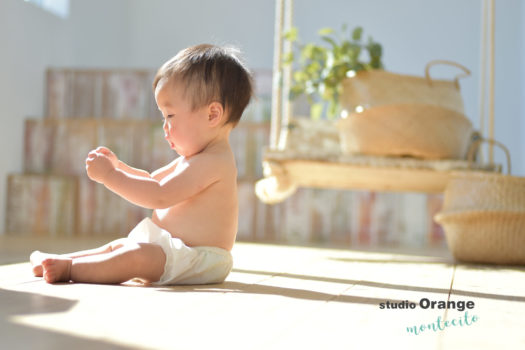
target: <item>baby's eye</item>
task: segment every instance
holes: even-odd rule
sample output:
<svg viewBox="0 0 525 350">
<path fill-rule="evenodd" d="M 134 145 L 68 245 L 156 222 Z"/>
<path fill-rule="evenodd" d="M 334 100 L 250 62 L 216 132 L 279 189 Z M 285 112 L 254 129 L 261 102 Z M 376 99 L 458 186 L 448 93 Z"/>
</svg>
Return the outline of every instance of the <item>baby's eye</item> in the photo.
<svg viewBox="0 0 525 350">
<path fill-rule="evenodd" d="M 175 115 L 172 114 L 171 115 L 167 115 L 166 119 L 167 118 L 171 118 Z"/>
</svg>

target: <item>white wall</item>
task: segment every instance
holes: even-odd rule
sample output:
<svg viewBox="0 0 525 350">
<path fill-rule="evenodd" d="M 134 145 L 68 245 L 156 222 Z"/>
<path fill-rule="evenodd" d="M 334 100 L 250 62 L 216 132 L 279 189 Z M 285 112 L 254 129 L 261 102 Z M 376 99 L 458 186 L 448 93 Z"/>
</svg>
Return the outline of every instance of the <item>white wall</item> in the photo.
<svg viewBox="0 0 525 350">
<path fill-rule="evenodd" d="M 72 52 L 70 45 L 70 34 L 64 30 L 64 21 L 50 14 L 45 13 L 31 4 L 18 0 L 2 0 L 0 4 L 0 82 L 0 138 L 1 142 L 0 153 L 0 232 L 4 231 L 4 225 L 7 173 L 21 172 L 23 161 L 23 121 L 26 116 L 42 116 L 44 102 L 43 98 L 44 90 L 44 73 L 47 66 L 51 64 L 59 66 L 71 64 Z"/>
<path fill-rule="evenodd" d="M 71 32 L 72 39 L 70 45 L 73 54 L 71 65 L 76 67 L 117 68 L 127 64 L 130 56 L 130 43 L 133 42 L 133 37 L 129 35 L 130 29 L 130 3 L 126 0 L 70 0 L 71 4 L 67 30 Z"/>
<path fill-rule="evenodd" d="M 232 44 L 238 46 L 245 54 L 245 58 L 251 67 L 266 67 L 271 68 L 273 53 L 273 31 L 274 5 L 272 0 L 243 1 L 239 0 L 210 0 L 188 1 L 158 0 L 145 1 L 141 0 L 131 0 L 130 5 L 131 25 L 129 34 L 133 39 L 130 57 L 132 66 L 151 66 L 156 68 L 183 48 L 198 43 Z"/>
<path fill-rule="evenodd" d="M 519 29 L 525 19 L 522 9 L 525 5 L 522 0 L 507 0 L 503 1 L 496 1 L 496 27 L 495 44 L 496 48 L 495 67 L 495 139 L 504 143 L 510 150 L 512 162 L 512 174 L 525 175 L 525 147 L 523 147 L 523 140 L 525 124 L 525 111 L 522 106 L 525 98 L 525 80 L 520 78 L 520 74 L 523 69 L 525 56 L 521 55 L 525 42 L 525 32 Z M 496 160 L 504 163 L 503 153 L 496 154 Z"/>
<path fill-rule="evenodd" d="M 525 62 L 525 22 L 525 4 L 521 2 L 521 17 L 520 21 L 521 25 L 521 55 L 520 60 L 521 76 L 520 80 L 521 84 L 521 92 L 520 96 L 521 104 L 521 109 L 519 114 L 520 116 L 521 126 L 522 127 L 518 128 L 520 134 L 521 144 L 520 148 L 522 152 L 521 163 L 521 169 L 520 173 L 523 174 L 525 173 Z"/>
<path fill-rule="evenodd" d="M 0 153 L 0 233 L 4 232 L 7 184 L 7 173 L 20 173 L 23 169 L 23 125 L 25 117 L 42 117 L 44 112 L 45 70 L 49 67 L 86 67 L 120 67 L 122 62 L 129 58 L 129 47 L 128 43 L 133 39 L 127 35 L 129 28 L 126 0 L 102 1 L 104 0 L 72 1 L 70 18 L 64 20 L 22 0 L 1 0 L 0 5 L 0 103 L 0 138 L 1 142 Z"/>
<path fill-rule="evenodd" d="M 198 0 L 71 0 L 70 19 L 63 20 L 21 0 L 1 0 L 0 6 L 0 140 L 0 233 L 4 227 L 6 176 L 9 172 L 22 172 L 23 121 L 26 116 L 39 116 L 43 115 L 44 71 L 48 66 L 156 68 L 183 47 L 202 42 L 237 45 L 243 50 L 249 66 L 256 68 L 271 68 L 273 55 L 274 4 L 272 0 Z M 300 35 L 306 40 L 314 40 L 318 29 L 327 26 L 338 27 L 345 22 L 350 26 L 363 25 L 366 35 L 371 35 L 384 46 L 384 61 L 387 69 L 401 73 L 422 74 L 425 63 L 436 58 L 450 59 L 466 65 L 473 73 L 472 77 L 462 80 L 461 84 L 467 115 L 478 125 L 478 92 L 481 0 L 367 0 L 295 0 L 295 23 L 300 29 Z M 506 144 L 511 150 L 514 174 L 525 176 L 525 70 L 522 63 L 525 58 L 525 4 L 519 0 L 504 0 L 496 3 L 496 138 Z M 453 70 L 435 70 L 438 77 L 449 77 Z M 503 161 L 501 154 L 496 153 L 497 161 Z"/>
</svg>

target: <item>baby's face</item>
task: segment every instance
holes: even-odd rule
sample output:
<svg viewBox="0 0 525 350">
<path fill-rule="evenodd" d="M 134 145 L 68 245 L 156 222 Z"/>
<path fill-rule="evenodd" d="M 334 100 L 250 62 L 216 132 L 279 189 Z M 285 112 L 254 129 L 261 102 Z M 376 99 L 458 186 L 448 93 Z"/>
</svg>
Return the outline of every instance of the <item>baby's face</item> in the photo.
<svg viewBox="0 0 525 350">
<path fill-rule="evenodd" d="M 171 148 L 175 150 L 179 155 L 189 157 L 199 152 L 205 147 L 207 142 L 206 137 L 208 129 L 207 124 L 207 119 L 208 115 L 206 106 L 193 110 L 190 102 L 183 92 L 184 92 L 182 85 L 175 82 L 169 82 L 164 79 L 158 82 L 155 92 L 155 98 L 159 109 L 162 113 L 164 120 L 163 128 L 165 137 Z"/>
</svg>

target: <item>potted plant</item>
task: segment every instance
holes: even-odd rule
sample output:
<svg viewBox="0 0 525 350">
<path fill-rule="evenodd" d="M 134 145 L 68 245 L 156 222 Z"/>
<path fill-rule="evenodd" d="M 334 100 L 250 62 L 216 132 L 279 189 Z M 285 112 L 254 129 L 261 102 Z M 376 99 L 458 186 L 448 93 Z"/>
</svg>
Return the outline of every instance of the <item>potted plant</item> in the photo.
<svg viewBox="0 0 525 350">
<path fill-rule="evenodd" d="M 383 70 L 381 45 L 370 38 L 365 43 L 362 39 L 363 30 L 359 26 L 349 32 L 345 24 L 339 34 L 330 28 L 320 29 L 319 34 L 324 45 L 310 43 L 303 45 L 299 43 L 297 28 L 292 29 L 283 35 L 292 42 L 294 50 L 284 56 L 284 65 L 293 65 L 293 81 L 290 91 L 290 100 L 305 94 L 310 105 L 310 116 L 317 124 L 322 116 L 331 119 L 341 116 L 336 124 L 339 135 L 342 154 L 361 154 L 385 156 L 410 156 L 428 159 L 463 159 L 473 126 L 464 113 L 458 78 L 466 76 L 470 73 L 466 67 L 451 61 L 435 60 L 428 63 L 423 77 L 392 73 Z M 437 64 L 453 65 L 464 72 L 451 80 L 437 80 L 430 77 L 430 68 Z M 305 119 L 300 122 L 309 128 L 315 127 Z M 300 135 L 305 126 L 295 133 Z"/>
<path fill-rule="evenodd" d="M 290 91 L 290 100 L 305 94 L 310 105 L 310 115 L 312 119 L 317 120 L 323 115 L 330 120 L 339 115 L 340 111 L 339 101 L 342 90 L 342 83 L 346 78 L 355 76 L 356 72 L 364 70 L 382 69 L 383 65 L 381 61 L 382 51 L 382 46 L 369 37 L 367 42 L 362 41 L 363 31 L 362 27 L 356 27 L 350 32 L 346 24 L 342 26 L 341 33 L 337 33 L 331 28 L 322 28 L 318 33 L 324 45 L 312 43 L 301 44 L 298 39 L 298 29 L 294 27 L 284 34 L 285 38 L 292 42 L 293 50 L 284 56 L 284 65 L 294 65 L 293 81 Z M 363 52 L 368 53 L 368 57 L 363 58 Z"/>
</svg>

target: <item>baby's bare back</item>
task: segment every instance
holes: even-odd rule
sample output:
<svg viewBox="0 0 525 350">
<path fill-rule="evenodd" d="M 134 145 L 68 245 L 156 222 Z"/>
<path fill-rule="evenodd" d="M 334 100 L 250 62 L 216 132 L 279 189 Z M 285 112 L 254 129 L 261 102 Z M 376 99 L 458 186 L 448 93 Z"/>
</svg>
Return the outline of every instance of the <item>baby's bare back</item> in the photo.
<svg viewBox="0 0 525 350">
<path fill-rule="evenodd" d="M 217 167 L 217 163 L 210 165 L 202 170 L 218 173 L 218 180 L 193 196 L 166 209 L 154 209 L 152 220 L 160 227 L 170 232 L 173 237 L 179 238 L 186 244 L 190 246 L 214 246 L 229 250 L 233 247 L 238 225 L 237 173 L 232 151 L 228 147 L 213 156 L 219 157 L 221 166 Z M 185 166 L 185 164 L 180 164 L 176 167 Z"/>
</svg>

